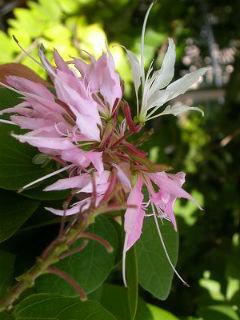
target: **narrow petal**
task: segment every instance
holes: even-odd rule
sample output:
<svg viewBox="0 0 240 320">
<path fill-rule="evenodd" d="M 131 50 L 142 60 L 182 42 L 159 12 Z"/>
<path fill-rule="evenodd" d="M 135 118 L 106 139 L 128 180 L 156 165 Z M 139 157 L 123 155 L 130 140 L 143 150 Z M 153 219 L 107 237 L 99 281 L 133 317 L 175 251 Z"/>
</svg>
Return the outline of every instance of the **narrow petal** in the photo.
<svg viewBox="0 0 240 320">
<path fill-rule="evenodd" d="M 91 178 L 88 174 L 84 174 L 80 176 L 69 177 L 71 178 L 60 179 L 56 182 L 50 185 L 43 190 L 45 191 L 61 190 L 77 188 L 82 188 L 90 182 L 90 178 Z"/>
<path fill-rule="evenodd" d="M 131 67 L 132 74 L 134 86 L 135 88 L 136 96 L 138 95 L 138 91 L 141 84 L 141 67 L 139 61 L 137 57 L 134 53 L 129 50 L 126 49 L 126 51 Z"/>
<path fill-rule="evenodd" d="M 90 205 L 91 201 L 91 198 L 87 198 L 85 199 L 80 201 L 74 204 L 70 209 L 64 210 L 56 209 L 49 207 L 45 207 L 45 209 L 56 215 L 63 216 L 67 216 L 77 214 L 81 212 L 82 210 L 86 210 Z"/>
<path fill-rule="evenodd" d="M 145 16 L 142 29 L 141 38 L 141 70 L 142 84 L 144 88 L 145 83 L 145 79 L 144 62 L 144 47 L 145 35 L 146 27 L 148 19 L 148 17 L 153 5 L 154 5 L 154 2 L 152 2 L 147 11 L 145 15 Z"/>
<path fill-rule="evenodd" d="M 54 60 L 56 64 L 57 68 L 66 73 L 70 73 L 70 74 L 72 73 L 68 67 L 67 63 L 64 61 L 56 49 L 54 51 Z"/>
<path fill-rule="evenodd" d="M 114 168 L 115 166 L 117 170 L 117 174 L 118 178 L 123 186 L 124 186 L 129 190 L 131 190 L 131 183 L 128 177 L 125 173 L 121 168 L 119 165 L 113 164 Z"/>
<path fill-rule="evenodd" d="M 73 148 L 73 144 L 68 140 L 63 138 L 56 138 L 37 136 L 32 136 L 27 134 L 23 135 L 19 135 L 13 134 L 11 135 L 16 138 L 18 140 L 23 143 L 28 143 L 33 146 L 41 148 L 47 148 L 57 150 L 62 150 L 71 149 Z"/>
<path fill-rule="evenodd" d="M 142 228 L 144 217 L 145 212 L 142 208 L 143 199 L 143 195 L 141 190 L 142 188 L 142 180 L 140 176 L 136 184 L 130 193 L 127 201 L 127 205 L 130 206 L 136 206 L 136 209 L 135 207 L 131 207 L 127 209 L 124 217 L 124 229 L 126 233 L 126 240 L 125 238 L 126 244 L 126 251 L 128 251 L 135 243 L 140 237 L 141 236 Z"/>
<path fill-rule="evenodd" d="M 104 170 L 103 162 L 102 157 L 102 152 L 94 152 L 90 151 L 86 153 L 86 157 L 91 161 L 94 167 L 95 167 L 99 174 L 102 174 Z"/>
<path fill-rule="evenodd" d="M 174 75 L 174 68 L 176 57 L 175 45 L 173 39 L 169 38 L 169 43 L 168 48 L 163 60 L 162 64 L 161 69 L 157 71 L 153 74 L 154 82 L 150 90 L 150 94 L 152 94 L 157 90 L 161 89 L 168 85 L 172 79 Z"/>
<path fill-rule="evenodd" d="M 169 98 L 168 100 L 174 99 L 176 97 L 184 93 L 194 84 L 198 81 L 200 77 L 204 75 L 208 69 L 209 68 L 201 68 L 184 76 L 181 78 L 170 84 L 166 89 L 169 94 Z"/>
<path fill-rule="evenodd" d="M 184 190 L 182 188 L 174 179 L 169 177 L 165 172 L 161 172 L 154 174 L 150 174 L 150 176 L 152 180 L 160 189 L 161 190 L 175 196 L 176 197 L 181 198 L 192 199 L 191 195 Z"/>
<path fill-rule="evenodd" d="M 204 113 L 200 108 L 196 107 L 190 107 L 181 103 L 177 103 L 171 106 L 170 105 L 165 108 L 165 110 L 159 115 L 167 115 L 171 114 L 175 116 L 177 116 L 181 114 L 182 113 L 189 111 L 196 111 L 200 112 L 204 117 Z"/>
</svg>

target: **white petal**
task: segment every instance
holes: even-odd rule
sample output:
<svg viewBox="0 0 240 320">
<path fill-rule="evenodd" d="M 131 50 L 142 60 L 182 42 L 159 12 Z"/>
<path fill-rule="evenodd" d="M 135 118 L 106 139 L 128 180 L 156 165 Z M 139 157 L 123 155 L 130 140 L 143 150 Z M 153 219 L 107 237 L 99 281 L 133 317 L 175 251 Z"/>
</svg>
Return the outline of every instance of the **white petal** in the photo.
<svg viewBox="0 0 240 320">
<path fill-rule="evenodd" d="M 174 41 L 170 38 L 169 39 L 169 43 L 167 51 L 164 57 L 162 65 L 159 71 L 158 69 L 153 75 L 154 81 L 151 88 L 151 93 L 153 93 L 157 90 L 161 89 L 168 85 L 172 79 L 174 75 L 174 67 L 176 58 L 176 54 Z"/>
<path fill-rule="evenodd" d="M 144 64 L 144 46 L 145 34 L 146 28 L 148 17 L 153 5 L 154 5 L 154 2 L 152 2 L 147 11 L 145 16 L 143 25 L 142 29 L 141 38 L 141 72 L 143 87 L 145 83 L 145 79 Z"/>
<path fill-rule="evenodd" d="M 208 69 L 209 68 L 202 68 L 190 73 L 175 81 L 166 88 L 166 90 L 169 94 L 169 100 L 173 99 L 178 96 L 186 92 L 192 85 L 198 81 L 200 77 L 204 75 Z"/>
<path fill-rule="evenodd" d="M 147 110 L 149 110 L 154 107 L 161 107 L 167 100 L 168 102 L 168 92 L 167 94 L 166 90 L 158 90 L 160 91 L 156 91 L 149 99 L 147 105 Z"/>
<path fill-rule="evenodd" d="M 136 93 L 136 96 L 139 88 L 141 84 L 141 67 L 139 61 L 137 57 L 134 53 L 129 50 L 126 49 L 126 52 L 131 66 L 133 81 Z"/>
<path fill-rule="evenodd" d="M 177 103 L 172 106 L 167 106 L 163 112 L 159 115 L 164 115 L 171 114 L 175 116 L 177 116 L 184 112 L 191 111 L 199 111 L 204 117 L 204 112 L 200 108 L 194 107 L 190 107 L 185 105 L 181 103 Z"/>
</svg>

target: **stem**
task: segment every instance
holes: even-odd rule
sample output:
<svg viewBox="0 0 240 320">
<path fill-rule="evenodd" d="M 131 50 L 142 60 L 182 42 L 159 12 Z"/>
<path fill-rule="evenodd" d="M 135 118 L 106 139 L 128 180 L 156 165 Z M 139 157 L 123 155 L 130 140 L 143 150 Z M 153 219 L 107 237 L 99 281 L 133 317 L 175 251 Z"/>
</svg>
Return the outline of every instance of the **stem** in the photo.
<svg viewBox="0 0 240 320">
<path fill-rule="evenodd" d="M 97 235 L 89 232 L 82 232 L 79 236 L 79 238 L 84 238 L 96 241 L 100 243 L 101 245 L 105 247 L 105 248 L 108 253 L 112 253 L 113 252 L 113 248 L 108 241 Z"/>
<path fill-rule="evenodd" d="M 13 304 L 18 300 L 23 292 L 30 288 L 34 286 L 36 279 L 40 276 L 49 272 L 49 268 L 54 264 L 59 261 L 61 256 L 68 251 L 72 243 L 73 243 L 78 239 L 80 234 L 88 227 L 93 220 L 93 215 L 95 215 L 97 210 L 92 211 L 86 211 L 81 214 L 81 218 L 77 220 L 70 230 L 69 229 L 64 232 L 60 235 L 46 248 L 42 254 L 37 260 L 34 266 L 25 273 L 16 279 L 19 282 L 13 287 L 12 287 L 5 297 L 0 300 L 0 312 L 7 310 L 11 310 L 13 308 Z"/>
</svg>

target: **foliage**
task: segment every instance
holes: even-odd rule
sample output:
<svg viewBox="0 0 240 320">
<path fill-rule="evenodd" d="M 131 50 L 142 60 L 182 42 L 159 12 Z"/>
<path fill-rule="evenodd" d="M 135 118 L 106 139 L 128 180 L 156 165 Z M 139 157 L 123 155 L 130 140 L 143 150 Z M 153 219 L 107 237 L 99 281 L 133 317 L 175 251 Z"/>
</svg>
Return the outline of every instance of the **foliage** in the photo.
<svg viewBox="0 0 240 320">
<path fill-rule="evenodd" d="M 102 246 L 91 241 L 84 251 L 62 261 L 58 264 L 81 284 L 89 294 L 89 302 L 80 302 L 72 288 L 56 276 L 44 275 L 19 303 L 13 312 L 15 319 L 39 318 L 74 319 L 107 319 L 128 320 L 132 319 L 141 320 L 175 319 L 234 320 L 239 318 L 240 293 L 239 186 L 239 132 L 240 108 L 239 88 L 240 60 L 237 55 L 231 80 L 226 89 L 225 103 L 213 102 L 203 103 L 205 110 L 205 119 L 195 115 L 181 117 L 177 122 L 171 118 L 163 118 L 151 124 L 155 131 L 145 148 L 156 162 L 170 164 L 177 170 L 188 172 L 187 187 L 204 208 L 204 213 L 197 211 L 193 205 L 180 202 L 176 204 L 177 218 L 180 237 L 179 260 L 177 268 L 191 288 L 186 288 L 175 279 L 172 284 L 173 273 L 163 253 L 161 244 L 152 230 L 150 220 L 145 222 L 143 237 L 133 252 L 129 253 L 129 277 L 134 280 L 127 289 L 122 287 L 120 270 L 121 258 L 122 234 L 118 224 L 107 218 L 97 221 L 94 227 L 98 233 L 108 240 L 115 250 L 109 255 Z M 96 56 L 101 53 L 106 37 L 110 44 L 122 43 L 138 52 L 140 28 L 148 1 L 123 0 L 113 1 L 77 0 L 27 1 L 27 7 L 16 8 L 7 20 L 7 32 L 0 31 L 0 43 L 4 49 L 0 53 L 0 63 L 20 61 L 29 66 L 43 76 L 44 72 L 33 61 L 23 56 L 11 37 L 14 33 L 23 47 L 30 50 L 33 56 L 37 58 L 36 45 L 42 41 L 48 53 L 55 46 L 65 58 L 79 55 L 79 47 L 94 52 Z M 54 192 L 47 194 L 41 191 L 44 185 L 17 195 L 16 191 L 23 185 L 51 171 L 52 165 L 43 166 L 32 161 L 36 153 L 34 149 L 16 142 L 9 134 L 13 128 L 0 124 L 0 241 L 0 295 L 4 294 L 16 277 L 32 265 L 34 259 L 57 233 L 59 220 L 46 213 L 43 208 L 51 200 L 60 204 L 67 194 Z M 178 58 L 183 55 L 186 37 L 194 38 L 205 56 L 207 49 L 205 39 L 200 35 L 203 22 L 199 16 L 199 7 L 193 0 L 173 1 L 170 6 L 169 1 L 161 0 L 155 7 L 146 39 L 147 63 L 155 56 L 169 35 L 176 38 Z M 220 46 L 227 46 L 230 39 L 234 40 L 240 31 L 236 15 L 239 11 L 237 1 L 222 1 L 206 1 L 210 10 L 218 19 L 215 28 L 215 35 Z M 176 263 L 178 251 L 178 235 L 166 223 L 161 227 L 172 261 Z M 117 62 L 118 69 L 124 78 L 128 90 L 131 76 L 123 49 L 113 46 L 112 51 Z M 0 89 L 0 108 L 13 105 L 18 101 L 18 97 L 4 89 Z M 11 319 L 10 314 L 0 314 L 0 319 Z M 139 293 L 140 298 L 136 299 L 138 280 L 140 284 Z M 177 67 L 179 71 L 183 66 L 179 58 Z M 151 235 L 154 241 L 149 245 L 148 240 Z M 166 301 L 158 301 L 166 298 L 171 293 Z"/>
</svg>

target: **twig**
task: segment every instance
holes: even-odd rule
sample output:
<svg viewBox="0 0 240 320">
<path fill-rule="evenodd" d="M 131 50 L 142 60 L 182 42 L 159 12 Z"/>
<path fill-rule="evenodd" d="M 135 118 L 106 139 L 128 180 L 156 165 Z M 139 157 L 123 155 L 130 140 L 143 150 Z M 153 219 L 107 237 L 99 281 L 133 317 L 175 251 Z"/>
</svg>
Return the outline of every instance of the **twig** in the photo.
<svg viewBox="0 0 240 320">
<path fill-rule="evenodd" d="M 83 232 L 79 234 L 78 238 L 84 238 L 92 240 L 99 242 L 102 246 L 104 246 L 108 253 L 112 253 L 113 252 L 113 248 L 109 242 L 101 237 L 95 234 L 88 232 Z"/>
<path fill-rule="evenodd" d="M 61 260 L 62 260 L 77 253 L 79 253 L 83 251 L 86 247 L 89 241 L 87 240 L 83 240 L 83 241 L 80 246 L 73 249 L 63 254 L 58 258 Z"/>
</svg>

